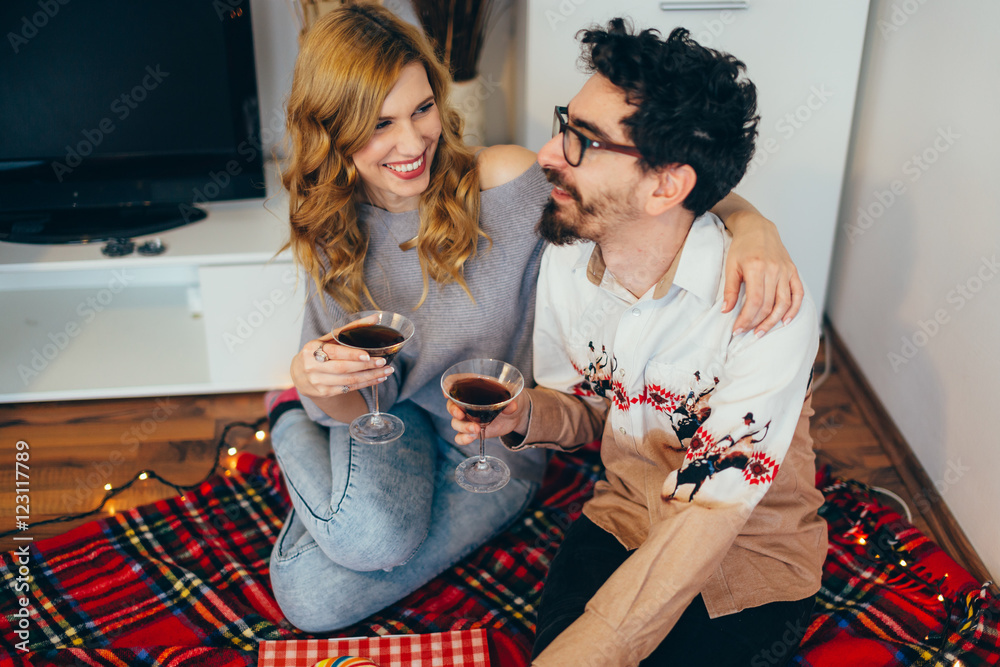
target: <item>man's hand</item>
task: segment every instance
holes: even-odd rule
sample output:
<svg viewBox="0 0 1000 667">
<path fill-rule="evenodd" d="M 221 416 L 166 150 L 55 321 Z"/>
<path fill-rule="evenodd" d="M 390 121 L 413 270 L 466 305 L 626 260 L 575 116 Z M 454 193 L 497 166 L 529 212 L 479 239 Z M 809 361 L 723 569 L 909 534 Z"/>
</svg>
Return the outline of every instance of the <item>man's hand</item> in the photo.
<svg viewBox="0 0 1000 667">
<path fill-rule="evenodd" d="M 513 431 L 524 434 L 527 429 L 530 412 L 530 401 L 523 391 L 520 396 L 509 404 L 486 429 L 485 434 L 486 438 L 500 437 Z M 471 421 L 462 409 L 450 399 L 447 404 L 447 409 L 453 418 L 450 426 L 458 432 L 455 438 L 456 444 L 464 446 L 478 442 L 480 427 L 478 423 Z"/>
</svg>

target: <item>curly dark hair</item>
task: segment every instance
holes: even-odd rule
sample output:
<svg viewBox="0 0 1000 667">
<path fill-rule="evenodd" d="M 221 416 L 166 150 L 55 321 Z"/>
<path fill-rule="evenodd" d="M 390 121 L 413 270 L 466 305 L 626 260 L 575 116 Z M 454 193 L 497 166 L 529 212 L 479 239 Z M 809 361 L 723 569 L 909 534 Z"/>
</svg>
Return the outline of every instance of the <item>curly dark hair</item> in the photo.
<svg viewBox="0 0 1000 667">
<path fill-rule="evenodd" d="M 638 109 L 623 121 L 628 135 L 641 152 L 640 167 L 654 169 L 673 164 L 689 164 L 697 174 L 697 183 L 682 205 L 698 216 L 711 208 L 740 182 L 753 155 L 758 121 L 755 85 L 740 75 L 745 71 L 745 64 L 731 55 L 701 46 L 691 38 L 688 30 L 676 27 L 664 41 L 657 30 L 645 30 L 636 34 L 625 20 L 615 17 L 604 30 L 596 27 L 582 32 L 583 61 L 589 71 L 600 74 L 625 92 L 627 101 Z"/>
</svg>

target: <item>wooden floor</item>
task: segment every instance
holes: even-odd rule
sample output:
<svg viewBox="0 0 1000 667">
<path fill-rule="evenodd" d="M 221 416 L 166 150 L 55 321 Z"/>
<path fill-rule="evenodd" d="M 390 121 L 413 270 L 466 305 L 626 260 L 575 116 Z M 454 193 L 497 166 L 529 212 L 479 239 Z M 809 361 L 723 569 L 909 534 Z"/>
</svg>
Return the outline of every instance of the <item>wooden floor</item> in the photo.
<svg viewBox="0 0 1000 667">
<path fill-rule="evenodd" d="M 865 413 L 871 411 L 871 406 L 863 406 L 864 396 L 855 391 L 848 372 L 835 353 L 825 344 L 825 337 L 814 370 L 815 378 L 820 379 L 826 368 L 825 359 L 829 352 L 831 359 L 828 375 L 814 392 L 813 407 L 816 413 L 812 419 L 811 428 L 818 467 L 829 464 L 834 476 L 858 480 L 873 487 L 887 490 L 900 497 L 910 509 L 912 523 L 927 535 L 935 536 L 924 516 L 920 513 L 891 458 L 884 442 L 878 436 Z M 880 494 L 879 499 L 906 516 L 905 509 L 888 494 Z"/>
<path fill-rule="evenodd" d="M 143 469 L 153 469 L 176 484 L 193 484 L 205 477 L 212 467 L 215 445 L 226 424 L 232 421 L 254 422 L 265 415 L 262 394 L 249 394 L 28 404 L 0 406 L 0 442 L 4 443 L 0 461 L 0 489 L 4 490 L 4 500 L 0 505 L 0 533 L 16 528 L 15 501 L 15 442 L 24 441 L 30 445 L 27 478 L 22 467 L 20 481 L 29 480 L 30 507 L 26 530 L 17 533 L 37 540 L 60 533 L 88 519 L 38 526 L 44 519 L 93 510 L 105 495 L 104 484 L 121 485 Z M 888 489 L 903 498 L 913 511 L 915 524 L 928 534 L 937 537 L 919 512 L 870 421 L 852 386 L 836 356 L 831 354 L 831 372 L 815 393 L 813 429 L 819 464 L 831 463 L 834 474 Z M 174 490 L 151 479 L 140 481 L 122 495 L 111 500 L 103 513 L 115 512 L 176 494 Z M 232 432 L 230 443 L 243 450 L 266 454 L 270 442 L 257 442 L 251 428 Z M 0 539 L 0 549 L 9 550 L 22 543 L 9 536 Z M 819 379 L 825 367 L 825 350 L 822 345 L 815 373 Z M 222 465 L 231 460 L 223 450 Z"/>
<path fill-rule="evenodd" d="M 15 529 L 23 511 L 17 509 L 13 490 L 19 480 L 22 493 L 27 473 L 30 502 L 28 528 L 16 534 L 37 540 L 64 532 L 96 516 L 65 523 L 36 525 L 49 518 L 92 511 L 105 496 L 105 485 L 122 486 L 143 469 L 151 469 L 175 484 L 192 485 L 206 477 L 212 468 L 217 442 L 226 424 L 235 421 L 255 422 L 265 415 L 262 393 L 206 396 L 64 402 L 0 406 L 0 458 L 0 487 L 5 495 L 0 507 L 0 533 Z M 105 505 L 104 515 L 178 494 L 174 489 L 151 479 L 138 482 Z M 233 429 L 226 440 L 241 450 L 264 454 L 270 451 L 269 441 L 257 442 L 252 428 Z M 25 441 L 30 446 L 27 472 L 15 469 L 16 442 Z M 0 550 L 8 550 L 24 543 L 9 536 L 0 538 Z M 224 448 L 220 462 L 224 467 L 233 461 Z"/>
</svg>

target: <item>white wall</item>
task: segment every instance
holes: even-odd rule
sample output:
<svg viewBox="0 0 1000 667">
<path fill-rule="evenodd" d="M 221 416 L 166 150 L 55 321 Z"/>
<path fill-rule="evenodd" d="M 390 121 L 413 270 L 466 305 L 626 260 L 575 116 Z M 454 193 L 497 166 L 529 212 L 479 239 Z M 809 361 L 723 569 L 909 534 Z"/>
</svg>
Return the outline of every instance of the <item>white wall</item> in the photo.
<svg viewBox="0 0 1000 667">
<path fill-rule="evenodd" d="M 515 78 L 516 60 L 511 51 L 514 47 L 515 19 L 514 3 L 509 0 L 494 1 L 498 9 L 493 18 L 494 22 L 487 34 L 481 58 L 479 77 L 485 109 L 486 133 L 485 145 L 513 143 L 513 124 L 515 97 L 513 93 L 516 85 Z"/>
<path fill-rule="evenodd" d="M 873 0 L 856 116 L 840 214 L 827 311 L 835 327 L 994 577 L 1000 576 L 1000 533 L 997 512 L 1000 502 L 1000 444 L 993 428 L 1000 388 L 1000 223 L 1000 167 L 996 158 L 1000 144 L 1000 89 L 996 67 L 1000 59 L 1000 3 L 986 0 Z"/>
<path fill-rule="evenodd" d="M 295 59 L 298 52 L 298 26 L 289 0 L 252 0 L 251 4 L 262 140 L 268 157 L 272 156 L 275 150 L 280 148 L 284 133 L 285 105 L 290 90 Z"/>
</svg>

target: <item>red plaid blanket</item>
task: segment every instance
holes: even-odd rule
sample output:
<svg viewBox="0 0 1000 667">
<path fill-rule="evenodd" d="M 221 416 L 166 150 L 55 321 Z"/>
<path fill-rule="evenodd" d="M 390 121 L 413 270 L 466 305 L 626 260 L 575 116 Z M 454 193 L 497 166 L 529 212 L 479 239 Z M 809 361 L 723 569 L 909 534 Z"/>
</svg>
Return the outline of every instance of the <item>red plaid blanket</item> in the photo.
<svg viewBox="0 0 1000 667">
<path fill-rule="evenodd" d="M 862 484 L 834 479 L 821 472 L 817 481 L 827 500 L 820 512 L 828 522 L 830 544 L 814 615 L 799 651 L 791 664 L 813 667 L 848 665 L 855 667 L 887 667 L 891 665 L 913 665 L 941 667 L 964 667 L 1000 664 L 1000 602 L 926 536 L 891 509 L 879 504 Z"/>
<path fill-rule="evenodd" d="M 236 473 L 213 478 L 193 492 L 86 524 L 58 537 L 30 544 L 24 553 L 0 553 L 0 651 L 0 665 L 138 665 L 205 666 L 256 665 L 260 641 L 309 638 L 284 622 L 269 589 L 267 570 L 270 549 L 289 507 L 274 460 L 241 455 Z M 817 610 L 796 661 L 808 667 L 835 665 L 938 665 L 942 667 L 998 664 L 998 604 L 930 541 L 892 512 L 871 502 L 858 487 L 827 480 L 825 514 L 831 526 L 831 547 Z M 525 665 L 529 654 L 535 609 L 546 569 L 567 526 L 578 514 L 601 470 L 596 451 L 554 457 L 539 496 L 519 523 L 417 592 L 337 636 L 347 637 L 428 633 L 477 628 L 486 630 L 493 666 Z M 776 645 L 760 665 L 776 664 L 789 650 Z"/>
</svg>

